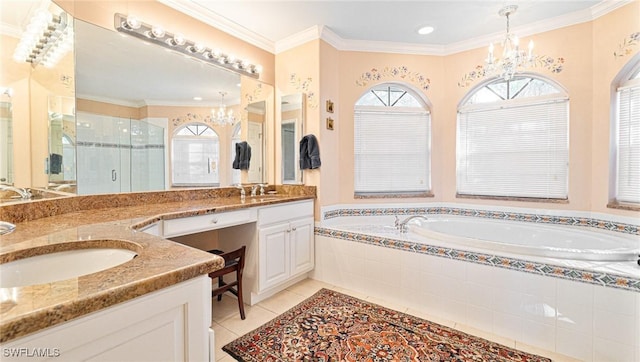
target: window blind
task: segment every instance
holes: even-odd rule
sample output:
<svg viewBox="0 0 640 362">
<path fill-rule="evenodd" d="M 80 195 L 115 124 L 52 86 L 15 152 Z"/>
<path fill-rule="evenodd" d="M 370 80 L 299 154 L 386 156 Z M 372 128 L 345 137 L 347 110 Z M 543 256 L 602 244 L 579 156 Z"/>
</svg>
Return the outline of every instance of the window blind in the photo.
<svg viewBox="0 0 640 362">
<path fill-rule="evenodd" d="M 618 101 L 617 152 L 616 199 L 621 202 L 640 203 L 640 86 L 621 88 L 618 92 Z"/>
<path fill-rule="evenodd" d="M 219 157 L 219 143 L 217 139 L 207 138 L 202 137 L 196 138 L 192 137 L 186 138 L 182 138 L 174 137 L 172 142 L 173 166 L 173 184 L 178 185 L 209 185 L 219 183 L 218 165 Z"/>
<path fill-rule="evenodd" d="M 391 110 L 385 107 L 383 111 L 377 111 L 360 108 L 355 110 L 354 118 L 355 192 L 363 194 L 370 193 L 387 193 L 424 192 L 430 190 L 430 116 L 428 112 L 422 111 L 401 111 L 397 109 Z"/>
<path fill-rule="evenodd" d="M 566 198 L 568 191 L 568 100 L 529 104 L 520 104 L 511 107 L 460 111 L 458 115 L 457 166 L 457 192 L 461 194 L 491 196 L 546 198 Z"/>
</svg>

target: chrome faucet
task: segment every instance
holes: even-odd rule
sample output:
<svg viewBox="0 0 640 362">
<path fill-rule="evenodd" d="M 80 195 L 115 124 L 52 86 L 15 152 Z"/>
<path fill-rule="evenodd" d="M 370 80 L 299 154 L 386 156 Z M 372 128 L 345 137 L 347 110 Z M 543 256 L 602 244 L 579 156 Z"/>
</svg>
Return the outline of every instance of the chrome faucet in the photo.
<svg viewBox="0 0 640 362">
<path fill-rule="evenodd" d="M 266 183 L 262 184 L 258 184 L 258 185 L 260 188 L 260 195 L 263 196 L 265 195 L 265 187 L 266 187 L 269 185 Z"/>
<path fill-rule="evenodd" d="M 246 196 L 246 193 L 244 187 L 240 184 L 236 185 L 236 186 L 240 191 L 240 196 L 242 200 L 244 200 Z"/>
<path fill-rule="evenodd" d="M 257 196 L 257 192 L 259 185 L 257 184 L 255 184 L 251 186 L 251 197 L 255 197 Z"/>
<path fill-rule="evenodd" d="M 0 184 L 0 190 L 7 191 L 12 191 L 20 195 L 21 199 L 26 200 L 30 199 L 33 195 L 25 188 L 20 188 L 8 185 Z"/>
<path fill-rule="evenodd" d="M 406 233 L 407 231 L 407 223 L 411 220 L 418 218 L 424 219 L 425 220 L 429 220 L 426 216 L 420 215 L 412 215 L 414 216 L 410 216 L 401 222 L 398 217 L 399 216 L 395 216 L 395 227 L 402 233 Z"/>
</svg>

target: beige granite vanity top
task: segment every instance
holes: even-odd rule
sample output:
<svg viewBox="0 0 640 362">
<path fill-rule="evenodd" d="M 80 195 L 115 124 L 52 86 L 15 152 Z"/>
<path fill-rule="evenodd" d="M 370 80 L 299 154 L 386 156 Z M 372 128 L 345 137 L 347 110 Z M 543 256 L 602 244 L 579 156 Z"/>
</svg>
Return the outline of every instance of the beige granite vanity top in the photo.
<svg viewBox="0 0 640 362">
<path fill-rule="evenodd" d="M 11 288 L 0 288 L 0 343 L 2 343 L 181 282 L 223 267 L 223 259 L 218 256 L 135 230 L 161 220 L 221 212 L 237 209 L 315 198 L 315 188 L 307 188 L 302 192 L 252 197 L 248 196 L 243 200 L 238 196 L 238 190 L 220 189 L 211 197 L 211 191 L 199 190 L 147 193 L 72 197 L 61 200 L 46 200 L 8 206 L 0 206 L 0 220 L 16 223 L 17 229 L 12 233 L 0 237 L 0 263 L 40 253 L 38 248 L 46 248 L 47 252 L 93 247 L 120 247 L 136 251 L 138 256 L 130 261 L 110 269 L 76 278 L 45 284 Z"/>
</svg>

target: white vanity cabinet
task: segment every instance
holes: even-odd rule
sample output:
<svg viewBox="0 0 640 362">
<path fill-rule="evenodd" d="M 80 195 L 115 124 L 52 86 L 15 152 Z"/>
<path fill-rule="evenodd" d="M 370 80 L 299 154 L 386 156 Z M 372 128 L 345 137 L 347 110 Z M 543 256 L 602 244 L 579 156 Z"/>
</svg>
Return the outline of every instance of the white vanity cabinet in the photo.
<svg viewBox="0 0 640 362">
<path fill-rule="evenodd" d="M 313 200 L 261 208 L 258 212 L 258 281 L 257 294 L 272 290 L 277 293 L 276 286 L 286 286 L 288 282 L 297 281 L 297 278 L 312 270 L 314 266 L 314 237 Z"/>
<path fill-rule="evenodd" d="M 204 275 L 178 284 L 131 300 L 15 340 L 2 345 L 4 354 L 2 360 L 13 361 L 41 361 L 48 360 L 75 361 L 209 361 L 214 350 L 209 329 L 211 322 L 211 302 L 210 291 L 211 279 Z M 5 354 L 15 350 L 16 358 L 10 358 Z M 34 356 L 35 351 L 43 355 L 39 357 Z"/>
</svg>

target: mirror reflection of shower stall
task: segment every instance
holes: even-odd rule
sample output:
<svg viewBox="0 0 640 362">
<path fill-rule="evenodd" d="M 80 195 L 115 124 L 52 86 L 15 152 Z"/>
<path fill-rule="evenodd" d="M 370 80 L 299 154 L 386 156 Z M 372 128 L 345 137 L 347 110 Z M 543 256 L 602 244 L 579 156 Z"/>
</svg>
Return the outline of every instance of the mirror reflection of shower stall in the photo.
<svg viewBox="0 0 640 362">
<path fill-rule="evenodd" d="M 10 97 L 10 91 L 5 91 L 0 100 L 0 184 L 13 184 L 13 138 L 12 115 L 12 105 Z"/>
<path fill-rule="evenodd" d="M 161 190 L 165 190 L 165 128 L 150 122 L 128 118 L 95 114 L 82 111 L 78 111 L 76 115 L 77 129 L 77 172 L 78 194 L 96 194 Z"/>
</svg>

